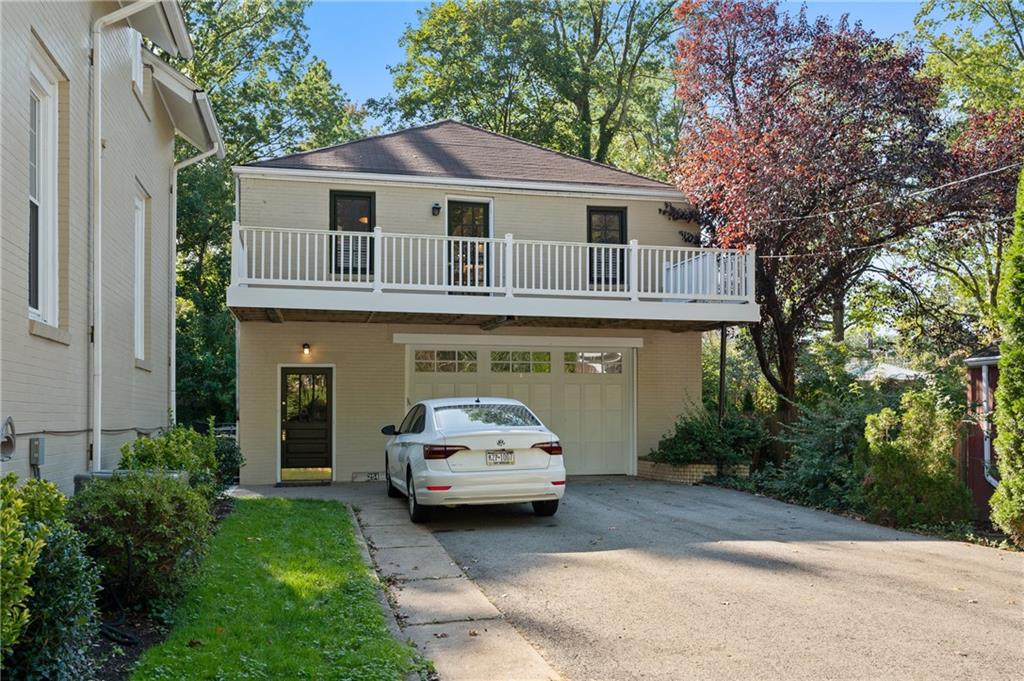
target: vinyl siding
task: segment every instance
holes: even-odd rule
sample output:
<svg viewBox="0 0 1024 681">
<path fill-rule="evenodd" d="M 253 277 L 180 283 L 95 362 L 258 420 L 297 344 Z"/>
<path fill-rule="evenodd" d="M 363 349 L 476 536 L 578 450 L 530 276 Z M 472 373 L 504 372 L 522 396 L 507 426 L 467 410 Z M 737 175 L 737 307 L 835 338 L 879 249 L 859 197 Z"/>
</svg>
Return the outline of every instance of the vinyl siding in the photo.
<svg viewBox="0 0 1024 681">
<path fill-rule="evenodd" d="M 0 290 L 0 418 L 13 417 L 19 434 L 41 431 L 79 431 L 89 428 L 90 220 L 90 32 L 93 19 L 111 10 L 110 4 L 77 2 L 5 3 L 0 3 L 2 79 L 0 110 L 0 176 L 2 235 Z M 149 74 L 141 103 L 132 90 L 129 31 L 123 24 L 104 31 L 103 116 L 103 281 L 104 429 L 127 431 L 107 434 L 103 440 L 103 468 L 116 466 L 119 445 L 135 436 L 134 430 L 166 426 L 168 409 L 169 290 L 169 172 L 173 157 L 174 130 L 155 94 Z M 60 87 L 61 114 L 58 213 L 60 276 L 60 329 L 68 344 L 31 334 L 27 311 L 27 201 L 21 199 L 27 190 L 28 120 L 28 62 L 35 35 L 67 79 Z M 133 349 L 133 197 L 139 184 L 150 194 L 148 334 L 149 371 L 135 366 Z M 88 434 L 46 435 L 42 475 L 70 492 L 74 475 L 88 470 Z M 28 476 L 28 436 L 20 436 L 12 459 L 1 464 L 2 470 Z"/>
<path fill-rule="evenodd" d="M 488 335 L 475 329 L 438 325 L 347 324 L 341 323 L 297 322 L 274 324 L 267 322 L 241 322 L 239 326 L 239 441 L 247 463 L 240 473 L 243 485 L 276 482 L 279 432 L 279 399 L 280 365 L 326 364 L 335 366 L 335 425 L 333 440 L 336 465 L 335 480 L 348 482 L 354 472 L 381 471 L 384 439 L 379 432 L 380 425 L 399 422 L 405 413 L 405 346 L 392 342 L 394 333 L 475 334 L 486 345 Z M 674 333 L 655 331 L 621 331 L 568 328 L 502 328 L 499 335 L 615 337 L 643 337 L 644 345 L 637 353 L 637 453 L 645 455 L 671 426 L 682 411 L 700 403 L 700 333 Z M 302 343 L 310 343 L 311 355 L 302 356 Z"/>
</svg>

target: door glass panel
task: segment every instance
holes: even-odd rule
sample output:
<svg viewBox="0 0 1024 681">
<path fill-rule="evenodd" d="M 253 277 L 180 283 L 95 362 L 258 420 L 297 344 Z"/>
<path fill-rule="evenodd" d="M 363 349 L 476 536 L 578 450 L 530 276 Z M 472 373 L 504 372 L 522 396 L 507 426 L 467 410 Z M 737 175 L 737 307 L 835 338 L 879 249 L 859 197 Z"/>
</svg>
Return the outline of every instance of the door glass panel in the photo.
<svg viewBox="0 0 1024 681">
<path fill-rule="evenodd" d="M 366 195 L 333 194 L 333 230 L 352 232 L 371 232 L 373 228 L 372 205 L 372 196 Z M 338 238 L 335 250 L 335 270 L 347 273 L 372 273 L 372 244 L 369 239 L 363 238 L 356 240 Z"/>
<path fill-rule="evenodd" d="M 591 209 L 588 213 L 588 239 L 590 243 L 620 245 L 625 244 L 625 209 Z M 611 284 L 617 284 L 623 279 L 625 256 L 623 249 L 592 248 L 590 259 L 590 281 Z"/>
<path fill-rule="evenodd" d="M 449 284 L 462 287 L 479 287 L 486 286 L 488 282 L 489 247 L 485 241 L 459 241 L 449 244 Z M 482 239 L 489 237 L 489 204 L 472 202 L 448 201 L 448 232 L 449 236 Z"/>
</svg>

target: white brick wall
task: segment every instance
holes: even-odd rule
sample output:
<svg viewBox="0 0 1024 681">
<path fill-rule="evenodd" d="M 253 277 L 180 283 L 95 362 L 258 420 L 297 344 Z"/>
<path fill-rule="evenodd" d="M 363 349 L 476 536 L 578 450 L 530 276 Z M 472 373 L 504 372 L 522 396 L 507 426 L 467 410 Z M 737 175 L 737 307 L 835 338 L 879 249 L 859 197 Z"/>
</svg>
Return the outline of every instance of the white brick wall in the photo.
<svg viewBox="0 0 1024 681">
<path fill-rule="evenodd" d="M 109 3 L 67 2 L 0 2 L 0 60 L 3 66 L 0 93 L 0 227 L 0 419 L 12 415 L 21 434 L 31 431 L 78 430 L 89 428 L 89 253 L 90 30 L 93 19 L 112 9 Z M 149 82 L 142 104 L 131 90 L 128 30 L 122 24 L 104 33 L 103 165 L 104 428 L 158 427 L 167 424 L 169 303 L 169 174 L 173 156 L 173 129 Z M 59 166 L 60 218 L 66 228 L 61 314 L 68 345 L 30 334 L 27 313 L 27 247 L 28 59 L 35 35 L 67 78 L 61 103 L 66 124 L 64 162 Z M 149 337 L 149 371 L 135 367 L 133 344 L 133 198 L 138 182 L 151 194 Z M 42 474 L 70 492 L 73 476 L 87 469 L 87 435 L 64 437 L 48 434 Z M 104 467 L 116 464 L 118 446 L 134 434 L 110 434 L 103 439 Z M 14 458 L 0 467 L 27 477 L 27 438 L 20 438 Z"/>
</svg>

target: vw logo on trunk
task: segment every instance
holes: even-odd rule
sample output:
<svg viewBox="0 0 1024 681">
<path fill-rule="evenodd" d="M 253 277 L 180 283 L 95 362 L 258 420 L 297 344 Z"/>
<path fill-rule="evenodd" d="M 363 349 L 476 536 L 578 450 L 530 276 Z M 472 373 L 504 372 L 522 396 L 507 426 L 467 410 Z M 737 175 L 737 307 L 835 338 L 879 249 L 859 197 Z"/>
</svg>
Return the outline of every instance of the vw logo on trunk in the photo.
<svg viewBox="0 0 1024 681">
<path fill-rule="evenodd" d="M 505 445 L 505 441 L 503 439 L 499 439 L 496 444 L 496 446 L 501 447 L 502 447 Z"/>
</svg>

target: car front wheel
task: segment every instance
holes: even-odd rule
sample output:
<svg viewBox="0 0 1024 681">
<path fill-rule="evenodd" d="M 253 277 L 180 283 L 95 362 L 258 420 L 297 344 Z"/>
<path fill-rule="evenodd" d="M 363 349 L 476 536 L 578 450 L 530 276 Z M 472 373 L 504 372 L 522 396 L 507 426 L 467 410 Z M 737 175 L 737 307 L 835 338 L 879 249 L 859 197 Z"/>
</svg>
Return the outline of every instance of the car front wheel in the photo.
<svg viewBox="0 0 1024 681">
<path fill-rule="evenodd" d="M 535 514 L 542 517 L 553 516 L 557 511 L 559 504 L 559 500 L 554 500 L 536 501 L 532 502 L 533 509 Z"/>
<path fill-rule="evenodd" d="M 427 521 L 429 517 L 429 508 L 418 503 L 416 496 L 411 470 L 407 475 L 408 505 L 410 520 L 414 523 L 421 523 Z"/>
</svg>

